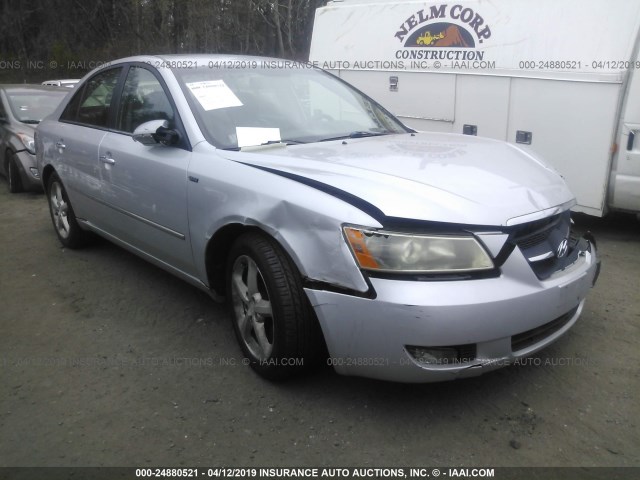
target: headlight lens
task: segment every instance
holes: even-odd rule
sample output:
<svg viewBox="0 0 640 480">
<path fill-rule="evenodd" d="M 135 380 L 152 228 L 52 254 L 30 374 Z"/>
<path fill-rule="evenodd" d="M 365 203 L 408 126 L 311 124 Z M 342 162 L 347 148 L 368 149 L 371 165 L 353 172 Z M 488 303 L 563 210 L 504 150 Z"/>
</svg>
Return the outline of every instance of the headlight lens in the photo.
<svg viewBox="0 0 640 480">
<path fill-rule="evenodd" d="M 30 153 L 35 155 L 35 142 L 33 137 L 29 135 L 22 133 L 17 133 L 17 135 L 20 139 L 25 147 L 28 151 Z"/>
<path fill-rule="evenodd" d="M 440 273 L 473 271 L 494 269 L 494 263 L 486 251 L 473 236 L 466 236 L 414 235 L 345 227 L 344 232 L 349 245 L 357 261 L 361 268 L 374 271 L 408 273 Z"/>
</svg>

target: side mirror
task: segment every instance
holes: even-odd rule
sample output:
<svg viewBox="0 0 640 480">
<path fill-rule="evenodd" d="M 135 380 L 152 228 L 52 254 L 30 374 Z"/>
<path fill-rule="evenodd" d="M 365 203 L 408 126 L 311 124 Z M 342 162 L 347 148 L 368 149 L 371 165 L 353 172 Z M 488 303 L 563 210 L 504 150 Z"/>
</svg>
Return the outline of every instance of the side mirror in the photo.
<svg viewBox="0 0 640 480">
<path fill-rule="evenodd" d="M 132 135 L 133 140 L 147 146 L 151 146 L 161 144 L 168 146 L 176 144 L 180 140 L 180 135 L 176 130 L 169 128 L 169 122 L 166 120 L 153 120 L 139 125 L 134 131 Z"/>
</svg>

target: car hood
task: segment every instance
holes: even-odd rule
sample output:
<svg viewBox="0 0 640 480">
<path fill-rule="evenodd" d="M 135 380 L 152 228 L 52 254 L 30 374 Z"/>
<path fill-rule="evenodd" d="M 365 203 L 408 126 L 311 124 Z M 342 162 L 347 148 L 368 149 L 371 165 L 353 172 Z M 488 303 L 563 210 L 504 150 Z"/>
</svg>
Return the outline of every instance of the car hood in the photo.
<svg viewBox="0 0 640 480">
<path fill-rule="evenodd" d="M 36 124 L 28 124 L 16 121 L 11 122 L 11 126 L 14 131 L 24 133 L 33 136 L 38 125 Z"/>
<path fill-rule="evenodd" d="M 514 219 L 557 207 L 568 208 L 573 204 L 574 198 L 562 178 L 554 171 L 532 155 L 511 144 L 494 140 L 455 134 L 416 133 L 373 137 L 290 146 L 269 146 L 248 152 L 225 152 L 227 158 L 277 173 L 315 185 L 323 184 L 356 197 L 376 207 L 388 217 L 466 224 L 495 226 L 521 223 Z"/>
</svg>

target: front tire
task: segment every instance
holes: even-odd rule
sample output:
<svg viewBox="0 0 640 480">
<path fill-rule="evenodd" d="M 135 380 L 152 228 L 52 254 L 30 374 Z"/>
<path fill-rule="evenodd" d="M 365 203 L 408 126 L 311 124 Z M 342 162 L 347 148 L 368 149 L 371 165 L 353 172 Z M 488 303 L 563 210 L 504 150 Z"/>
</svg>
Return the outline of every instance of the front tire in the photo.
<svg viewBox="0 0 640 480">
<path fill-rule="evenodd" d="M 73 249 L 84 247 L 89 242 L 91 234 L 81 229 L 77 221 L 66 191 L 60 179 L 57 174 L 53 173 L 49 179 L 47 186 L 47 195 L 51 217 L 55 231 L 60 241 L 65 247 Z"/>
<path fill-rule="evenodd" d="M 316 362 L 321 351 L 322 339 L 314 312 L 302 288 L 300 275 L 289 258 L 275 241 L 263 234 L 251 233 L 240 236 L 232 248 L 227 267 L 227 289 L 234 330 L 243 352 L 252 368 L 260 375 L 270 380 L 280 380 L 299 374 Z"/>
<path fill-rule="evenodd" d="M 16 163 L 15 154 L 9 152 L 6 168 L 7 175 L 8 187 L 10 193 L 19 193 L 24 191 L 23 187 L 22 182 L 18 168 Z"/>
</svg>

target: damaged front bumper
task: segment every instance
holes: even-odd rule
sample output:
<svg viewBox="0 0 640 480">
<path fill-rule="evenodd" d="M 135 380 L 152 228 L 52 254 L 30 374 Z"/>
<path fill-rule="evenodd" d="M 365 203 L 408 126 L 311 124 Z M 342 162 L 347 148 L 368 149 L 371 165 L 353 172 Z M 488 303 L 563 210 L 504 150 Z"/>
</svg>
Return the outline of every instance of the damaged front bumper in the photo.
<svg viewBox="0 0 640 480">
<path fill-rule="evenodd" d="M 39 171 L 37 167 L 36 158 L 34 155 L 25 150 L 20 151 L 16 152 L 16 168 L 18 169 L 23 189 L 30 191 L 35 191 L 39 192 L 43 191 L 43 186 L 41 180 Z"/>
<path fill-rule="evenodd" d="M 595 244 L 587 235 L 579 242 L 580 250 L 574 262 L 544 279 L 538 278 L 519 249 L 515 250 L 501 267 L 499 277 L 454 281 L 417 281 L 369 278 L 375 295 L 369 298 L 310 288 L 306 291 L 320 322 L 330 355 L 329 361 L 339 373 L 402 382 L 432 382 L 474 376 L 505 366 L 521 358 L 529 356 L 558 339 L 574 325 L 583 310 L 586 295 L 597 279 L 600 267 Z"/>
</svg>

